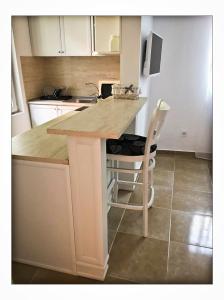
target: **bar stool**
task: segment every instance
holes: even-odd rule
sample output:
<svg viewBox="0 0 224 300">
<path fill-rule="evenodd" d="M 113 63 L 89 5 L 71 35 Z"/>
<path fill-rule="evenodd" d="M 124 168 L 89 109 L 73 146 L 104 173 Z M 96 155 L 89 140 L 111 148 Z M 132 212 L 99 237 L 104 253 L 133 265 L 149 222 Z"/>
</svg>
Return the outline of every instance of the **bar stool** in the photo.
<svg viewBox="0 0 224 300">
<path fill-rule="evenodd" d="M 117 207 L 134 210 L 139 210 L 143 211 L 143 236 L 148 237 L 148 208 L 152 206 L 154 199 L 153 174 L 153 170 L 155 166 L 155 159 L 157 146 L 156 142 L 158 141 L 160 131 L 165 119 L 166 115 L 170 108 L 164 100 L 160 99 L 157 103 L 157 105 L 153 112 L 152 118 L 149 127 L 147 137 L 129 134 L 124 134 L 118 139 L 107 139 L 107 159 L 112 162 L 112 167 L 107 167 L 113 174 L 113 178 L 108 188 L 108 193 L 112 192 L 112 198 L 108 204 L 114 207 Z M 120 203 L 118 201 L 118 193 L 119 183 L 131 184 L 132 186 L 141 185 L 143 198 L 142 205 L 135 205 Z M 143 182 L 119 180 L 118 175 L 119 173 L 134 174 L 142 174 Z M 133 163 L 140 162 L 141 164 L 140 168 L 136 169 L 119 168 L 119 162 L 124 162 Z M 149 188 L 151 189 L 150 198 L 149 197 Z"/>
</svg>

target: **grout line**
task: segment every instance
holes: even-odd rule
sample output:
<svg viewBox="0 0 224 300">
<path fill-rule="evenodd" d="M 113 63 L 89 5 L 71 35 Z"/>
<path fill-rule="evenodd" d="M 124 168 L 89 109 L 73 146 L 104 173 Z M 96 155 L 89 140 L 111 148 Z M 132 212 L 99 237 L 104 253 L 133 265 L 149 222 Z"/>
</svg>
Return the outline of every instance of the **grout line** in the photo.
<svg viewBox="0 0 224 300">
<path fill-rule="evenodd" d="M 166 275 L 168 275 L 169 267 L 170 250 L 171 240 L 171 230 L 172 218 L 173 202 L 174 186 L 175 176 L 176 166 L 175 161 L 175 157 L 174 159 L 174 166 L 173 177 L 173 181 L 171 195 L 171 201 L 170 214 L 169 231 L 168 247 L 167 262 L 167 268 L 166 272 L 167 271 Z"/>
<path fill-rule="evenodd" d="M 193 246 L 203 248 L 214 250 L 213 249 L 212 247 L 204 246 L 196 244 L 186 243 L 178 241 L 172 241 L 170 242 L 175 243 L 183 245 L 190 246 L 188 245 Z"/>
<path fill-rule="evenodd" d="M 118 274 L 118 275 L 115 273 L 110 273 L 112 274 L 108 274 L 108 277 L 112 278 L 125 280 L 128 281 L 133 284 L 137 284 L 140 282 L 136 282 L 126 277 L 123 277 Z"/>
<path fill-rule="evenodd" d="M 39 270 L 38 267 L 31 278 L 30 283 L 30 284 L 34 283 L 32 282 Z"/>
<path fill-rule="evenodd" d="M 119 231 L 119 233 L 130 235 L 131 235 L 143 238 L 143 235 L 141 234 L 139 234 L 131 232 Z M 157 240 L 163 242 L 167 242 L 168 244 L 168 240 L 162 239 L 160 239 L 151 235 L 147 237 L 144 237 L 144 239 L 148 239 Z"/>
<path fill-rule="evenodd" d="M 205 214 L 196 212 L 192 212 L 175 209 L 172 209 L 173 212 L 181 213 L 191 215 L 198 215 L 200 216 L 211 217 L 212 219 L 213 215 L 211 214 Z"/>
<path fill-rule="evenodd" d="M 111 252 L 115 239 L 118 232 L 118 230 L 123 219 L 126 209 L 124 209 L 124 210 L 119 223 L 117 227 L 117 230 L 115 230 L 115 235 L 110 247 L 109 251 L 108 251 L 110 255 L 110 251 Z M 132 191 L 131 194 L 128 200 L 129 203 L 131 197 L 133 193 Z"/>
</svg>

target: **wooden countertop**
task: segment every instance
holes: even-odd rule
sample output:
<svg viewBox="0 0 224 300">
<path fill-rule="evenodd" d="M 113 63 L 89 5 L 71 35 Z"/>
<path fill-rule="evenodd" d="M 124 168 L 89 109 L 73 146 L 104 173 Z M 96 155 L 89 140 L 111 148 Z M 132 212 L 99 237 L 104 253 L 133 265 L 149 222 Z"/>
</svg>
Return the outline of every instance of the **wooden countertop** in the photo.
<svg viewBox="0 0 224 300">
<path fill-rule="evenodd" d="M 112 138 L 116 139 L 120 137 L 122 133 L 124 133 L 138 112 L 146 102 L 146 98 L 141 98 L 138 100 L 116 99 L 111 97 L 98 103 L 82 112 L 82 114 L 77 114 L 69 117 L 62 121 L 47 128 L 47 132 L 53 134 L 60 135 L 77 136 L 81 136 L 103 138 Z"/>
<path fill-rule="evenodd" d="M 145 103 L 144 97 L 139 100 L 115 100 L 109 97 L 108 99 L 94 105 L 79 113 L 75 112 L 70 112 L 21 134 L 12 138 L 12 157 L 15 159 L 53 163 L 64 164 L 68 164 L 67 138 L 66 135 L 71 135 L 107 138 L 119 138 L 121 134 L 125 131 L 135 117 L 137 113 Z"/>
<path fill-rule="evenodd" d="M 73 112 L 68 113 L 32 129 L 23 133 L 12 138 L 12 157 L 15 159 L 25 160 L 32 161 L 46 162 L 62 164 L 68 164 L 68 157 L 66 136 L 62 136 L 50 135 L 47 132 L 47 128 L 51 126 L 55 126 L 56 124 L 77 113 Z"/>
</svg>

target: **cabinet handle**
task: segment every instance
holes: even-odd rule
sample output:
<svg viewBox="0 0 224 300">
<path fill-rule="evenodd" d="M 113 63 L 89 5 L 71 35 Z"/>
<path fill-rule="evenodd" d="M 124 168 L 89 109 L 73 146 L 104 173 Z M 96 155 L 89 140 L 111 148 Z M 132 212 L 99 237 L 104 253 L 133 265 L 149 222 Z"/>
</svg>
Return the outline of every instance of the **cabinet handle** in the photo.
<svg viewBox="0 0 224 300">
<path fill-rule="evenodd" d="M 59 50 L 58 53 L 62 53 L 63 52 Z"/>
</svg>

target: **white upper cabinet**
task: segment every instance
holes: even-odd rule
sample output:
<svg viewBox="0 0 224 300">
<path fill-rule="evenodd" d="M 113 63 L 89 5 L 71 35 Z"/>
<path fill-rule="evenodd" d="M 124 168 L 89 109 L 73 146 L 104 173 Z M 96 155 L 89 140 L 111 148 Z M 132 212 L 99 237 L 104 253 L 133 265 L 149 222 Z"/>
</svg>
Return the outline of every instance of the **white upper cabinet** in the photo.
<svg viewBox="0 0 224 300">
<path fill-rule="evenodd" d="M 33 16 L 29 18 L 30 36 L 31 38 L 32 52 L 34 56 L 86 56 L 91 55 L 91 34 L 90 17 L 86 16 L 67 16 L 63 17 L 59 16 Z"/>
<path fill-rule="evenodd" d="M 35 56 L 61 56 L 62 46 L 60 32 L 60 18 L 56 16 L 34 16 L 29 18 L 29 23 L 32 53 Z"/>
<path fill-rule="evenodd" d="M 64 34 L 64 38 L 65 50 L 66 56 L 87 56 L 91 55 L 91 30 L 90 17 L 86 16 L 64 16 L 63 18 L 62 16 L 64 31 L 63 29 Z"/>
<path fill-rule="evenodd" d="M 94 54 L 115 54 L 119 53 L 120 49 L 120 17 L 118 16 L 95 16 L 93 22 L 93 26 L 94 48 Z"/>
</svg>

